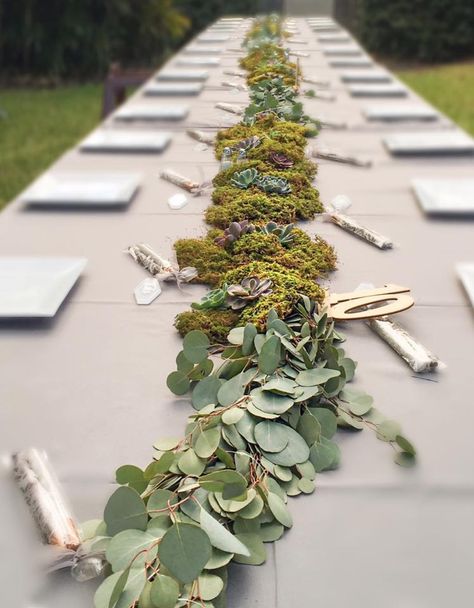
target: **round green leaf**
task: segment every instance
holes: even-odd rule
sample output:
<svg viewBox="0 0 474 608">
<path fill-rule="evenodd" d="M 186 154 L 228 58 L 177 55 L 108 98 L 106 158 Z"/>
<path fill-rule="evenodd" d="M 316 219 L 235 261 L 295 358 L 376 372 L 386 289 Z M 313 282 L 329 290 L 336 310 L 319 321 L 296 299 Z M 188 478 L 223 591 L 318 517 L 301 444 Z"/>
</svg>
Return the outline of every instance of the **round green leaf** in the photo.
<svg viewBox="0 0 474 608">
<path fill-rule="evenodd" d="M 116 470 L 116 480 L 118 484 L 123 485 L 127 484 L 131 487 L 135 489 L 140 493 L 144 491 L 148 484 L 144 477 L 144 472 L 139 467 L 132 465 L 123 465 Z"/>
<path fill-rule="evenodd" d="M 234 407 L 225 411 L 222 415 L 222 422 L 227 425 L 235 424 L 244 416 L 245 410 L 238 407 Z"/>
<path fill-rule="evenodd" d="M 129 567 L 136 568 L 143 568 L 146 562 L 151 562 L 155 559 L 157 552 L 157 546 L 152 546 L 156 541 L 156 537 L 148 531 L 134 530 L 124 530 L 113 537 L 108 546 L 106 553 L 106 557 L 115 572 L 122 570 Z"/>
<path fill-rule="evenodd" d="M 258 388 L 251 391 L 252 401 L 255 407 L 264 412 L 271 414 L 282 414 L 291 408 L 294 402 L 292 398 L 272 392 L 265 391 L 261 388 Z"/>
<path fill-rule="evenodd" d="M 201 458 L 209 458 L 216 450 L 219 444 L 221 436 L 220 427 L 216 426 L 211 428 L 206 429 L 199 434 L 195 443 L 194 448 L 197 455 Z"/>
<path fill-rule="evenodd" d="M 279 337 L 275 335 L 268 338 L 264 343 L 260 351 L 258 358 L 258 366 L 260 371 L 265 374 L 269 375 L 275 372 L 279 365 L 281 357 L 281 341 Z"/>
<path fill-rule="evenodd" d="M 254 433 L 257 444 L 265 451 L 270 452 L 280 452 L 288 445 L 289 439 L 285 430 L 285 426 L 279 423 L 265 420 L 256 425 Z"/>
<path fill-rule="evenodd" d="M 335 377 L 340 376 L 340 371 L 324 368 L 315 368 L 311 369 L 305 370 L 298 374 L 296 378 L 296 382 L 301 386 L 312 386 L 324 384 L 326 382 L 330 379 Z"/>
<path fill-rule="evenodd" d="M 233 558 L 233 553 L 228 553 L 215 548 L 212 549 L 212 554 L 210 559 L 207 563 L 205 569 L 208 570 L 213 570 L 221 568 L 228 564 Z"/>
<path fill-rule="evenodd" d="M 192 405 L 196 410 L 200 410 L 210 404 L 218 404 L 217 394 L 222 384 L 222 380 L 212 375 L 201 380 L 194 388 L 192 394 Z"/>
<path fill-rule="evenodd" d="M 161 562 L 175 578 L 184 583 L 189 583 L 196 579 L 200 574 L 211 556 L 211 544 L 208 535 L 200 528 L 191 524 L 181 523 L 177 523 L 167 530 L 160 543 L 158 551 L 158 556 Z"/>
<path fill-rule="evenodd" d="M 229 499 L 241 496 L 246 491 L 247 485 L 246 479 L 239 473 L 233 470 L 224 469 L 212 472 L 200 478 L 199 483 L 201 487 L 211 492 L 217 492 L 222 493 L 225 499 Z"/>
<path fill-rule="evenodd" d="M 228 334 L 227 339 L 229 343 L 235 345 L 239 346 L 243 344 L 244 336 L 244 327 L 234 327 Z"/>
<path fill-rule="evenodd" d="M 250 555 L 247 547 L 222 525 L 211 515 L 202 508 L 200 516 L 200 521 L 202 529 L 206 532 L 213 546 L 214 547 L 228 553 L 238 553 L 242 555 Z"/>
<path fill-rule="evenodd" d="M 204 470 L 206 465 L 206 461 L 199 458 L 195 451 L 191 448 L 183 452 L 178 461 L 178 466 L 181 471 L 186 475 L 190 475 L 198 477 Z"/>
<path fill-rule="evenodd" d="M 415 448 L 410 441 L 403 436 L 401 435 L 397 435 L 395 439 L 400 448 L 405 452 L 414 456 L 416 455 L 416 450 Z"/>
<path fill-rule="evenodd" d="M 149 498 L 147 504 L 147 508 L 149 516 L 153 518 L 163 516 L 168 514 L 164 509 L 169 509 L 169 505 L 175 505 L 178 501 L 178 497 L 170 491 L 161 488 L 154 491 Z"/>
<path fill-rule="evenodd" d="M 224 585 L 223 580 L 219 576 L 211 574 L 205 573 L 200 575 L 198 579 L 199 589 L 199 594 L 201 598 L 206 601 L 211 600 L 217 597 L 223 589 Z"/>
<path fill-rule="evenodd" d="M 199 330 L 193 330 L 186 334 L 183 340 L 183 351 L 186 358 L 191 362 L 196 364 L 200 363 L 206 359 L 208 354 L 207 350 L 210 345 L 209 340 L 205 334 Z"/>
<path fill-rule="evenodd" d="M 298 486 L 301 491 L 306 494 L 309 494 L 315 491 L 315 486 L 314 481 L 311 480 L 307 478 L 303 478 L 298 481 Z"/>
<path fill-rule="evenodd" d="M 260 565 L 264 563 L 266 559 L 266 551 L 263 543 L 257 534 L 247 533 L 242 533 L 235 536 L 246 546 L 250 554 L 249 556 L 245 556 L 237 554 L 234 557 L 234 562 L 251 565 Z"/>
<path fill-rule="evenodd" d="M 310 453 L 310 459 L 317 473 L 320 472 L 331 469 L 336 467 L 339 461 L 339 450 L 338 445 L 322 437 L 321 442 L 312 446 Z"/>
<path fill-rule="evenodd" d="M 104 511 L 104 520 L 107 526 L 108 535 L 112 536 L 124 530 L 131 529 L 145 530 L 147 525 L 148 518 L 144 502 L 136 490 L 126 486 L 122 486 L 115 491 L 111 496 L 108 501 Z"/>
<path fill-rule="evenodd" d="M 328 409 L 320 407 L 315 408 L 310 408 L 311 413 L 318 421 L 321 427 L 321 435 L 329 439 L 333 437 L 337 430 L 337 418 L 335 414 Z"/>
<path fill-rule="evenodd" d="M 294 430 L 290 427 L 284 426 L 288 439 L 288 444 L 281 452 L 277 453 L 263 452 L 263 455 L 274 464 L 289 467 L 305 462 L 309 457 L 309 448 L 305 440 Z"/>
<path fill-rule="evenodd" d="M 388 442 L 395 441 L 397 436 L 401 435 L 401 427 L 399 423 L 393 420 L 389 420 L 387 419 L 379 424 L 377 427 L 377 437 L 382 440 Z"/>
<path fill-rule="evenodd" d="M 260 515 L 264 507 L 264 502 L 260 495 L 257 494 L 250 503 L 238 512 L 240 517 L 244 519 L 254 519 Z"/>
<path fill-rule="evenodd" d="M 154 447 L 158 450 L 165 452 L 170 451 L 177 447 L 181 440 L 181 438 L 173 437 L 166 437 L 158 439 L 154 444 Z"/>
<path fill-rule="evenodd" d="M 274 520 L 273 522 L 262 524 L 259 535 L 263 542 L 274 542 L 280 539 L 284 532 L 284 526 Z"/>
<path fill-rule="evenodd" d="M 287 508 L 285 504 L 279 496 L 270 492 L 267 497 L 268 505 L 276 520 L 284 526 L 288 528 L 292 527 L 293 523 L 292 517 Z"/>
<path fill-rule="evenodd" d="M 246 356 L 251 354 L 254 350 L 254 339 L 257 334 L 257 330 L 255 326 L 249 323 L 245 326 L 244 331 L 242 347 L 242 353 Z"/>
<path fill-rule="evenodd" d="M 180 591 L 178 582 L 171 577 L 163 574 L 158 574 L 155 578 L 152 583 L 150 595 L 153 605 L 157 608 L 174 608 L 179 597 Z"/>
<path fill-rule="evenodd" d="M 177 395 L 183 395 L 188 392 L 190 386 L 190 382 L 187 376 L 183 372 L 179 371 L 174 371 L 169 374 L 167 378 L 167 386 L 171 392 Z"/>
<path fill-rule="evenodd" d="M 295 394 L 295 389 L 297 385 L 295 381 L 285 378 L 274 378 L 263 385 L 262 388 L 265 391 L 271 391 L 282 394 L 291 395 Z"/>
</svg>

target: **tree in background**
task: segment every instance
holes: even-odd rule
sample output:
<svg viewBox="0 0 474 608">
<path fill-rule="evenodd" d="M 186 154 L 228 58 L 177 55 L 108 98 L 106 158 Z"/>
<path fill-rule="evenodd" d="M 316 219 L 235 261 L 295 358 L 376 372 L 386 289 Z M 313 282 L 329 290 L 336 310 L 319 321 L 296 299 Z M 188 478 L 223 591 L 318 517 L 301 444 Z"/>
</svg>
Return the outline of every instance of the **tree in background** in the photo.
<svg viewBox="0 0 474 608">
<path fill-rule="evenodd" d="M 359 22 L 358 29 L 363 42 L 371 52 L 403 60 L 415 60 L 424 62 L 447 61 L 474 56 L 474 0 L 359 0 Z"/>
<path fill-rule="evenodd" d="M 151 66 L 162 60 L 183 38 L 190 25 L 190 20 L 175 7 L 173 0 L 0 0 L 0 67 L 3 74 L 18 74 L 73 79 L 104 74 L 112 61 L 118 61 L 125 65 Z"/>
</svg>

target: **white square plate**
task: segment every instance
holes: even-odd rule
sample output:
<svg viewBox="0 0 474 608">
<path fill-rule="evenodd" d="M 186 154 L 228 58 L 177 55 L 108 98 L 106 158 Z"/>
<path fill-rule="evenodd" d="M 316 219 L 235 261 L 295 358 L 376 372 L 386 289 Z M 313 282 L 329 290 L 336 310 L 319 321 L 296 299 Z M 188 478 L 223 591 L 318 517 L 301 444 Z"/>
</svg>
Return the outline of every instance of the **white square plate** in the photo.
<svg viewBox="0 0 474 608">
<path fill-rule="evenodd" d="M 311 24 L 310 26 L 314 32 L 333 32 L 340 31 L 340 27 L 338 25 L 330 23 L 321 23 L 319 24 Z"/>
<path fill-rule="evenodd" d="M 192 96 L 199 95 L 203 88 L 202 83 L 178 83 L 159 82 L 147 85 L 143 91 L 145 95 L 150 96 Z"/>
<path fill-rule="evenodd" d="M 370 70 L 349 70 L 341 73 L 340 76 L 341 81 L 347 83 L 388 83 L 392 82 L 393 78 L 391 74 L 381 69 L 374 69 Z"/>
<path fill-rule="evenodd" d="M 157 74 L 156 79 L 160 81 L 172 81 L 176 82 L 183 81 L 189 82 L 196 81 L 203 81 L 207 80 L 209 76 L 209 72 L 202 70 L 185 70 L 165 69 Z"/>
<path fill-rule="evenodd" d="M 220 58 L 216 57 L 197 56 L 197 57 L 185 57 L 178 57 L 175 62 L 176 65 L 183 66 L 202 66 L 217 67 L 220 63 Z"/>
<path fill-rule="evenodd" d="M 220 34 L 218 33 L 212 33 L 210 34 L 204 34 L 200 36 L 196 39 L 196 42 L 201 43 L 220 43 L 228 41 L 231 37 L 225 33 Z M 220 29 L 231 30 L 234 28 L 230 27 L 228 28 L 222 28 Z"/>
<path fill-rule="evenodd" d="M 429 107 L 422 104 L 381 104 L 368 106 L 363 109 L 364 116 L 370 121 L 384 121 L 388 122 L 405 121 L 430 121 L 439 119 L 439 114 L 434 110 Z"/>
<path fill-rule="evenodd" d="M 388 135 L 383 139 L 384 143 L 390 152 L 394 155 L 406 156 L 413 155 L 453 155 L 470 154 L 474 153 L 474 140 L 464 132 L 455 130 L 451 131 L 447 130 L 442 131 L 397 133 Z"/>
<path fill-rule="evenodd" d="M 467 262 L 463 263 L 458 263 L 456 266 L 456 270 L 459 277 L 463 285 L 471 303 L 471 306 L 474 307 L 474 262 Z"/>
<path fill-rule="evenodd" d="M 396 82 L 390 83 L 352 84 L 346 85 L 351 96 L 356 97 L 405 97 L 408 93 L 406 88 L 402 85 Z"/>
<path fill-rule="evenodd" d="M 366 68 L 373 67 L 374 64 L 370 57 L 366 56 L 354 57 L 333 57 L 329 58 L 329 65 L 333 67 L 345 67 Z"/>
<path fill-rule="evenodd" d="M 334 56 L 347 57 L 354 57 L 362 55 L 362 51 L 360 47 L 356 45 L 349 45 L 342 44 L 338 45 L 326 45 L 322 47 L 322 51 L 324 55 L 332 57 Z"/>
<path fill-rule="evenodd" d="M 130 202 L 138 188 L 141 181 L 141 175 L 136 173 L 102 172 L 78 172 L 52 173 L 46 173 L 38 179 L 21 195 L 20 200 L 31 206 L 51 205 L 67 207 L 74 206 L 110 206 L 125 205 Z"/>
<path fill-rule="evenodd" d="M 428 214 L 433 215 L 474 215 L 474 178 L 470 179 L 419 179 L 412 180 L 412 187 L 416 197 L 424 211 Z"/>
<path fill-rule="evenodd" d="M 107 129 L 99 129 L 87 137 L 80 145 L 80 149 L 84 151 L 111 152 L 137 152 L 156 153 L 161 152 L 167 147 L 171 140 L 171 134 L 166 132 L 150 131 L 117 130 Z"/>
<path fill-rule="evenodd" d="M 115 112 L 114 117 L 116 120 L 127 121 L 177 121 L 185 119 L 189 113 L 189 106 L 184 105 L 162 106 L 133 104 L 124 106 Z"/>
<path fill-rule="evenodd" d="M 184 48 L 182 51 L 185 54 L 218 54 L 222 53 L 222 47 L 216 47 L 202 46 L 194 44 L 195 45 L 190 45 Z"/>
<path fill-rule="evenodd" d="M 61 304 L 80 275 L 87 262 L 86 258 L 26 257 L 0 257 L 0 317 L 5 318 L 32 317 L 53 317 Z"/>
<path fill-rule="evenodd" d="M 352 39 L 350 35 L 344 32 L 336 33 L 323 33 L 317 36 L 317 40 L 322 43 L 343 43 L 351 41 Z"/>
</svg>

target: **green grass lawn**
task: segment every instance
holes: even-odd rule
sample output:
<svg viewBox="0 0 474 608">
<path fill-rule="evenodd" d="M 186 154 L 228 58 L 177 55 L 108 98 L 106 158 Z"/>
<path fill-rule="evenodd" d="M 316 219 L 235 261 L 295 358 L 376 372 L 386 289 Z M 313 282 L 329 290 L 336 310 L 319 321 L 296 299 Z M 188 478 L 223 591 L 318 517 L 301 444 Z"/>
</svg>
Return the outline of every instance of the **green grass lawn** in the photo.
<svg viewBox="0 0 474 608">
<path fill-rule="evenodd" d="M 8 89 L 0 90 L 0 108 L 6 115 L 0 118 L 0 208 L 7 203 L 30 183 L 35 177 L 46 169 L 56 158 L 73 145 L 97 124 L 100 119 L 102 87 L 98 85 L 77 85 L 44 90 L 26 89 Z"/>
<path fill-rule="evenodd" d="M 446 114 L 467 131 L 474 136 L 474 61 L 439 66 L 399 69 L 396 74 L 418 93 Z"/>
</svg>

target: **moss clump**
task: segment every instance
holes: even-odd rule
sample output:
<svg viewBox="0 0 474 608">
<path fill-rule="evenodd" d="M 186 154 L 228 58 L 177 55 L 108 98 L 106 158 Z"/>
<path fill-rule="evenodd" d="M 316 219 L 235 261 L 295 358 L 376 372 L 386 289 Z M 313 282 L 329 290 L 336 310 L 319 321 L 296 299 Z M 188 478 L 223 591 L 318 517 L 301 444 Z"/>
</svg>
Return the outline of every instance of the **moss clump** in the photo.
<svg viewBox="0 0 474 608">
<path fill-rule="evenodd" d="M 305 134 L 308 129 L 303 125 L 280 120 L 275 114 L 269 113 L 258 117 L 254 125 L 250 126 L 240 123 L 228 129 L 218 132 L 216 140 L 216 154 L 220 157 L 223 147 L 227 146 L 231 146 L 246 138 L 256 135 L 264 139 L 271 140 L 283 143 L 292 143 L 297 147 L 301 149 L 305 148 L 307 142 Z"/>
<path fill-rule="evenodd" d="M 234 244 L 231 251 L 234 261 L 233 267 L 247 264 L 252 261 L 259 261 L 278 264 L 285 268 L 297 271 L 303 278 L 315 280 L 335 269 L 337 260 L 334 248 L 319 236 L 313 241 L 309 235 L 298 228 L 294 228 L 292 232 L 293 240 L 288 247 L 283 247 L 276 235 L 257 232 L 245 235 Z"/>
<path fill-rule="evenodd" d="M 212 342 L 225 343 L 229 332 L 232 328 L 239 324 L 239 314 L 229 310 L 209 310 L 207 311 L 186 311 L 177 315 L 174 324 L 179 333 L 184 337 L 189 332 L 197 329 L 203 331 L 209 338 Z"/>
<path fill-rule="evenodd" d="M 282 268 L 278 263 L 253 262 L 239 267 L 226 273 L 223 278 L 223 283 L 233 284 L 239 283 L 246 277 L 253 276 L 263 279 L 270 279 L 272 283 L 272 293 L 245 307 L 240 316 L 238 325 L 242 325 L 248 322 L 255 324 L 260 329 L 264 329 L 267 316 L 271 309 L 275 309 L 281 318 L 288 316 L 299 299 L 301 294 L 306 295 L 315 301 L 322 302 L 325 296 L 325 291 L 313 281 L 304 278 L 297 272 Z"/>
<path fill-rule="evenodd" d="M 250 73 L 247 78 L 247 84 L 250 86 L 257 84 L 262 81 L 277 78 L 281 78 L 284 84 L 290 86 L 296 86 L 297 82 L 297 77 L 296 64 L 292 63 L 284 64 L 269 63 L 265 64 L 262 64 Z"/>
<path fill-rule="evenodd" d="M 246 219 L 254 223 L 262 224 L 272 220 L 278 223 L 286 224 L 294 222 L 297 217 L 297 209 L 299 202 L 295 197 L 291 196 L 268 195 L 260 192 L 257 195 L 246 191 L 241 191 L 240 195 L 230 199 L 226 204 L 216 204 L 208 207 L 205 214 L 205 218 L 208 223 L 214 226 L 224 229 L 233 221 L 239 221 Z M 316 211 L 314 211 L 307 216 L 312 217 Z M 301 218 L 301 212 L 298 214 Z"/>
<path fill-rule="evenodd" d="M 215 244 L 214 239 L 224 233 L 220 230 L 210 230 L 206 237 L 199 239 L 182 239 L 176 242 L 175 247 L 177 260 L 180 267 L 193 266 L 197 268 L 199 275 L 193 282 L 202 283 L 214 287 L 220 283 L 224 274 L 231 270 L 255 261 L 281 264 L 282 267 L 296 271 L 303 277 L 314 280 L 335 269 L 336 263 L 336 258 L 334 250 L 326 241 L 319 237 L 314 240 L 302 230 L 294 228 L 292 232 L 293 239 L 287 247 L 283 246 L 275 234 L 268 234 L 258 231 L 245 234 L 227 250 Z"/>
<path fill-rule="evenodd" d="M 198 275 L 193 282 L 200 283 L 204 283 L 213 286 L 219 283 L 220 278 L 226 270 L 233 267 L 232 260 L 232 256 L 224 249 L 214 243 L 214 236 L 208 235 L 208 237 L 201 239 L 181 239 L 175 242 L 174 246 L 179 267 L 194 266 L 198 271 Z"/>
<path fill-rule="evenodd" d="M 273 220 L 279 223 L 290 223 L 298 219 L 307 220 L 312 218 L 317 214 L 323 212 L 323 206 L 319 199 L 319 192 L 311 186 L 300 187 L 292 182 L 292 193 L 288 195 L 272 194 L 264 193 L 257 187 L 251 187 L 246 190 L 231 186 L 220 186 L 213 191 L 212 199 L 216 207 L 225 207 L 225 209 L 216 210 L 211 207 L 206 212 L 206 221 L 215 226 L 225 229 L 231 221 L 238 221 L 245 219 L 259 223 L 266 222 Z M 227 218 L 224 223 L 215 218 Z M 281 172 L 280 176 L 286 176 L 285 172 Z M 307 178 L 301 176 L 303 182 Z"/>
</svg>

